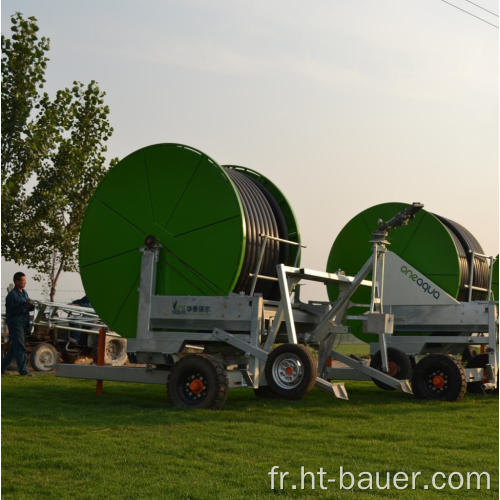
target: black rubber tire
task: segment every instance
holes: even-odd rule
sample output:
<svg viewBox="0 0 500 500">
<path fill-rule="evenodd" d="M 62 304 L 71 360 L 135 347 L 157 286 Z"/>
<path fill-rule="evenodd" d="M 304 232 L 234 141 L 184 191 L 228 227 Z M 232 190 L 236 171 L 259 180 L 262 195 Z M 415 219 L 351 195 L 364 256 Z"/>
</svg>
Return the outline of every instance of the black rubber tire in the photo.
<svg viewBox="0 0 500 500">
<path fill-rule="evenodd" d="M 420 399 L 454 401 L 458 401 L 462 399 L 466 391 L 467 385 L 465 373 L 463 366 L 450 356 L 443 354 L 430 354 L 421 359 L 418 363 L 413 373 L 412 380 L 412 386 L 413 392 L 416 398 Z M 444 380 L 444 384 L 441 388 L 434 385 L 433 380 L 435 376 L 440 376 Z"/>
<path fill-rule="evenodd" d="M 282 397 L 274 392 L 268 387 L 270 386 L 262 386 L 255 389 L 254 390 L 255 397 L 259 399 L 282 399 Z"/>
<path fill-rule="evenodd" d="M 315 383 L 317 375 L 317 364 L 310 351 L 304 345 L 296 344 L 283 344 L 273 350 L 268 357 L 265 368 L 265 374 L 269 389 L 281 398 L 295 400 L 302 398 L 305 394 L 311 390 Z M 291 360 L 299 363 L 302 371 L 295 385 L 291 385 L 288 389 L 285 382 L 275 378 L 279 366 L 283 366 L 283 361 L 287 358 L 287 354 Z"/>
<path fill-rule="evenodd" d="M 484 368 L 489 361 L 489 357 L 487 353 L 481 353 L 472 358 L 467 364 L 467 368 Z M 479 382 L 471 382 L 467 383 L 467 392 L 471 393 L 480 394 L 485 393 L 483 386 L 483 381 Z"/>
<path fill-rule="evenodd" d="M 412 366 L 411 361 L 408 355 L 398 349 L 389 347 L 391 348 L 387 348 L 388 359 L 390 364 L 390 375 L 399 380 L 411 379 L 412 373 Z M 379 351 L 373 355 L 370 362 L 371 367 L 381 371 L 382 369 L 382 359 L 381 352 Z M 375 379 L 372 379 L 375 384 L 380 388 L 386 390 L 395 390 L 395 388 L 389 386 Z"/>
<path fill-rule="evenodd" d="M 46 372 L 52 371 L 57 363 L 59 358 L 59 354 L 55 347 L 52 345 L 44 342 L 37 345 L 32 349 L 30 356 L 30 360 L 32 368 L 37 371 Z"/>
<path fill-rule="evenodd" d="M 226 401 L 228 393 L 228 378 L 223 364 L 212 356 L 196 354 L 189 354 L 180 359 L 172 368 L 169 374 L 167 384 L 167 397 L 172 405 L 188 409 L 221 409 L 224 405 Z M 196 394 L 190 391 L 189 385 L 189 380 L 193 381 L 195 379 L 199 380 L 202 385 L 202 392 Z"/>
</svg>

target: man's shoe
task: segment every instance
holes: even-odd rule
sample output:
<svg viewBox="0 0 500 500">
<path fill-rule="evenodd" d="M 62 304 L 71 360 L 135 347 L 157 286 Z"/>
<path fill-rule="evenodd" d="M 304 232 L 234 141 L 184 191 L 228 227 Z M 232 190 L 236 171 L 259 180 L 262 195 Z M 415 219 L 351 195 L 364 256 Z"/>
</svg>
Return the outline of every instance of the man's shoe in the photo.
<svg viewBox="0 0 500 500">
<path fill-rule="evenodd" d="M 32 376 L 32 373 L 28 372 L 24 373 L 20 373 L 21 376 Z"/>
</svg>

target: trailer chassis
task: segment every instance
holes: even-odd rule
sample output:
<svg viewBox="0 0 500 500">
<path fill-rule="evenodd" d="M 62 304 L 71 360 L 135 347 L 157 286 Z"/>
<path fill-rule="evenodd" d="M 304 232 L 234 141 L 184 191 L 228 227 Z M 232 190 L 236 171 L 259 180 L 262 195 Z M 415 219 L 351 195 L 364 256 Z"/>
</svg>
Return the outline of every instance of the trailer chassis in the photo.
<svg viewBox="0 0 500 500">
<path fill-rule="evenodd" d="M 372 235 L 372 254 L 354 278 L 341 273 L 329 273 L 279 264 L 276 277 L 260 276 L 260 261 L 253 275 L 254 279 L 273 279 L 278 281 L 281 294 L 279 302 L 266 301 L 258 294 L 241 294 L 231 294 L 227 296 L 164 296 L 155 294 L 158 258 L 161 247 L 149 236 L 142 251 L 136 339 L 128 339 L 127 350 L 142 367 L 77 366 L 61 364 L 57 366 L 56 376 L 105 380 L 168 384 L 170 380 L 179 378 L 178 367 L 191 364 L 193 374 L 209 358 L 214 367 L 213 373 L 224 371 L 226 388 L 251 387 L 257 391 L 267 386 L 274 387 L 281 396 L 297 399 L 297 387 L 292 385 L 288 372 L 312 377 L 315 385 L 337 398 L 349 399 L 343 383 L 330 383 L 332 379 L 371 379 L 388 388 L 412 392 L 409 380 L 391 376 L 388 349 L 396 346 L 414 354 L 422 352 L 422 346 L 443 344 L 443 338 L 432 336 L 393 336 L 394 329 L 403 326 L 409 331 L 421 331 L 426 328 L 459 331 L 461 335 L 445 337 L 447 345 L 486 345 L 488 356 L 487 370 L 490 377 L 489 387 L 495 387 L 498 370 L 498 310 L 493 301 L 483 302 L 454 303 L 436 306 L 416 305 L 403 308 L 384 304 L 384 287 L 386 255 L 392 259 L 397 258 L 386 249 L 388 231 L 408 222 L 422 206 L 415 204 L 381 225 Z M 346 318 L 361 321 L 365 332 L 378 334 L 378 341 L 371 346 L 381 355 L 381 369 L 369 366 L 362 360 L 341 353 L 334 349 L 336 338 L 350 332 L 345 325 Z M 339 296 L 333 303 L 301 302 L 298 298 L 297 285 L 307 280 L 338 284 Z M 371 300 L 364 315 L 347 316 L 353 295 L 360 286 L 371 287 Z M 300 344 L 317 347 L 319 354 L 313 370 L 304 375 L 307 355 L 292 347 Z M 188 399 L 185 406 L 196 406 L 195 384 L 185 381 Z M 480 368 L 468 372 L 468 381 L 476 381 L 481 377 Z M 332 359 L 343 363 L 344 368 L 331 368 L 327 363 Z M 276 360 L 274 349 L 284 351 Z M 276 348 L 276 344 L 284 341 L 286 345 Z M 263 235 L 263 248 L 268 237 Z"/>
</svg>

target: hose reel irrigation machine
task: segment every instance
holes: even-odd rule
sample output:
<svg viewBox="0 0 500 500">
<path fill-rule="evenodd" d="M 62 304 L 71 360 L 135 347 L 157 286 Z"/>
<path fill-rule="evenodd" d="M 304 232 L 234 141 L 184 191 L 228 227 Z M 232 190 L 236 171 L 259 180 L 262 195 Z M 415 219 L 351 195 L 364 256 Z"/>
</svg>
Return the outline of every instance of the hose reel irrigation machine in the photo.
<svg viewBox="0 0 500 500">
<path fill-rule="evenodd" d="M 325 272 L 300 267 L 301 239 L 293 211 L 278 187 L 260 173 L 238 166 L 221 166 L 198 150 L 177 144 L 161 144 L 143 148 L 126 157 L 108 172 L 89 202 L 80 233 L 79 259 L 82 282 L 94 308 L 109 328 L 126 337 L 131 366 L 57 365 L 56 374 L 65 377 L 166 384 L 168 397 L 176 405 L 189 408 L 222 408 L 229 388 L 250 386 L 258 396 L 299 399 L 315 385 L 338 398 L 348 399 L 342 380 L 372 380 L 383 389 L 398 389 L 424 399 L 459 400 L 468 388 L 477 392 L 497 389 L 498 362 L 498 260 L 484 255 L 478 241 L 461 225 L 423 210 L 421 204 L 388 203 L 372 207 L 357 215 L 344 227 L 333 244 Z M 335 350 L 339 337 L 351 333 L 370 344 L 371 363 Z M 326 285 L 329 301 L 300 301 L 300 285 L 309 280 Z"/>
</svg>

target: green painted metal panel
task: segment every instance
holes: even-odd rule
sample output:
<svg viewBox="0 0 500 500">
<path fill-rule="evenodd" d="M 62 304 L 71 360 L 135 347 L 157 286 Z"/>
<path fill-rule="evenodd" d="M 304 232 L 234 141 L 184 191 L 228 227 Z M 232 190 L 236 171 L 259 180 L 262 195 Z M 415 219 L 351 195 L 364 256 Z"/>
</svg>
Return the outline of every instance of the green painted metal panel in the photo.
<svg viewBox="0 0 500 500">
<path fill-rule="evenodd" d="M 400 227 L 390 232 L 388 249 L 396 253 L 452 296 L 457 298 L 461 276 L 457 249 L 453 240 L 445 226 L 431 213 L 421 209 L 407 226 Z M 327 272 L 335 272 L 340 268 L 349 275 L 355 275 L 370 256 L 372 251 L 370 240 L 372 232 L 377 228 L 378 219 L 388 220 L 410 205 L 396 202 L 382 204 L 371 207 L 358 214 L 345 225 L 333 243 L 327 263 Z M 367 342 L 376 342 L 378 336 L 363 334 L 359 322 L 351 321 L 349 325 L 356 336 Z M 353 297 L 353 302 L 366 304 L 370 302 L 370 290 L 364 287 L 359 289 Z M 338 295 L 338 287 L 330 284 L 327 289 L 330 300 L 335 300 Z M 362 308 L 350 308 L 348 314 L 358 314 L 362 312 Z"/>
<path fill-rule="evenodd" d="M 176 144 L 158 144 L 141 149 L 129 155 L 109 171 L 96 190 L 88 205 L 80 233 L 79 262 L 83 284 L 95 310 L 110 327 L 125 337 L 134 337 L 136 330 L 138 292 L 141 255 L 139 251 L 148 235 L 154 235 L 162 245 L 158 269 L 156 293 L 166 295 L 226 295 L 232 291 L 238 279 L 245 252 L 245 225 L 243 211 L 236 189 L 223 169 L 205 154 L 192 148 Z"/>
</svg>

